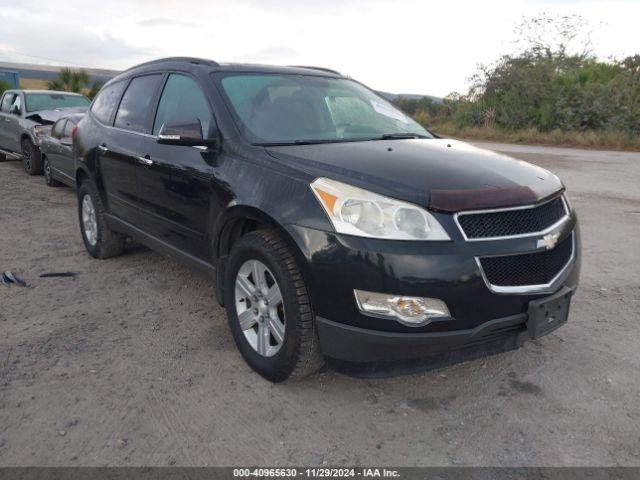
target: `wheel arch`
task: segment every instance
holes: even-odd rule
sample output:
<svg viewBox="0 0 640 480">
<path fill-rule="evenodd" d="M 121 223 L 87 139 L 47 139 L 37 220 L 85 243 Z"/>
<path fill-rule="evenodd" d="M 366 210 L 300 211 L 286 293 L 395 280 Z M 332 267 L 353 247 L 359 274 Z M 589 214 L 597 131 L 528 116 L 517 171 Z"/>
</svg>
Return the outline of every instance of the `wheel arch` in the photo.
<svg viewBox="0 0 640 480">
<path fill-rule="evenodd" d="M 91 176 L 89 172 L 84 168 L 79 166 L 76 170 L 75 174 L 76 188 L 79 188 L 84 179 L 88 179 L 91 180 Z"/>
<path fill-rule="evenodd" d="M 308 278 L 309 273 L 307 264 L 301 250 L 292 236 L 283 225 L 270 215 L 255 207 L 246 205 L 235 205 L 228 210 L 218 224 L 214 238 L 214 244 L 213 251 L 217 266 L 217 282 L 216 291 L 218 302 L 224 307 L 224 282 L 227 259 L 235 243 L 244 235 L 253 231 L 267 229 L 272 229 L 280 236 L 290 249 L 304 277 Z"/>
<path fill-rule="evenodd" d="M 20 145 L 22 145 L 22 142 L 25 140 L 29 140 L 34 147 L 37 147 L 36 141 L 35 143 L 34 140 L 28 132 L 23 131 L 21 134 L 20 139 Z"/>
</svg>

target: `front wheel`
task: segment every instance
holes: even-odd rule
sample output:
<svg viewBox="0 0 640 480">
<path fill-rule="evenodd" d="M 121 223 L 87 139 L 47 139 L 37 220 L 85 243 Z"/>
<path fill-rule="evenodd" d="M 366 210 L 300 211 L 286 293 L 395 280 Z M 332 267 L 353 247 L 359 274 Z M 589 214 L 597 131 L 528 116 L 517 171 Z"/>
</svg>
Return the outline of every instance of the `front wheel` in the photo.
<svg viewBox="0 0 640 480">
<path fill-rule="evenodd" d="M 86 248 L 89 254 L 95 258 L 104 259 L 119 255 L 124 250 L 125 240 L 125 236 L 110 229 L 106 221 L 104 207 L 96 189 L 90 180 L 85 180 L 80 186 L 78 193 L 78 211 L 81 234 Z"/>
<path fill-rule="evenodd" d="M 25 171 L 30 175 L 37 175 L 42 174 L 42 160 L 40 154 L 30 139 L 24 138 L 21 143 L 22 156 L 22 160 Z"/>
<path fill-rule="evenodd" d="M 277 382 L 293 377 L 303 377 L 316 371 L 323 365 L 323 358 L 320 352 L 311 303 L 305 281 L 287 245 L 273 230 L 261 230 L 245 234 L 233 247 L 226 270 L 225 287 L 228 321 L 235 342 L 243 357 L 254 370 L 270 381 Z"/>
</svg>

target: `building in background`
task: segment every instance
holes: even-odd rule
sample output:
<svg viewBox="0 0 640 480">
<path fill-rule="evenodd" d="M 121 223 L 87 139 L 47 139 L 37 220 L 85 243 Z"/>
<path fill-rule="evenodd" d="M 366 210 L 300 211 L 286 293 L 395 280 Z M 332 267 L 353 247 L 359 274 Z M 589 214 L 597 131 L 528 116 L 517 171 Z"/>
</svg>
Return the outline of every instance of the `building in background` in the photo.
<svg viewBox="0 0 640 480">
<path fill-rule="evenodd" d="M 20 84 L 20 77 L 18 72 L 14 70 L 8 70 L 0 68 L 0 82 L 3 82 L 10 86 L 10 88 L 19 88 Z"/>
<path fill-rule="evenodd" d="M 55 66 L 4 62 L 0 62 L 0 79 L 12 85 L 13 88 L 36 89 L 47 89 L 47 82 L 57 79 L 60 70 L 64 66 Z M 112 70 L 72 67 L 75 70 L 85 70 L 89 76 L 90 83 L 97 82 L 105 83 L 120 72 Z M 7 73 L 9 77 L 14 76 L 11 82 L 4 78 Z M 14 85 L 13 81 L 17 81 L 19 85 Z"/>
</svg>

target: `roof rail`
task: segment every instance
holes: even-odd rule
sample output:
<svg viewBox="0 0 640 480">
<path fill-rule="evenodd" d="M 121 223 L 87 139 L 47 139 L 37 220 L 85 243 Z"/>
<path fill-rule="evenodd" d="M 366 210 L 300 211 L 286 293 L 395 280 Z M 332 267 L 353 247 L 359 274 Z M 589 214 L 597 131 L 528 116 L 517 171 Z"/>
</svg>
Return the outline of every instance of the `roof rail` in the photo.
<svg viewBox="0 0 640 480">
<path fill-rule="evenodd" d="M 321 67 L 312 66 L 294 65 L 289 66 L 295 68 L 300 68 L 316 70 L 331 73 L 342 76 L 343 75 L 339 72 L 335 70 L 327 68 Z"/>
<path fill-rule="evenodd" d="M 168 62 L 186 62 L 194 64 L 204 64 L 216 67 L 220 65 L 212 60 L 204 59 L 193 57 L 167 57 L 153 60 L 136 65 L 125 70 L 126 71 L 145 66 Z"/>
</svg>

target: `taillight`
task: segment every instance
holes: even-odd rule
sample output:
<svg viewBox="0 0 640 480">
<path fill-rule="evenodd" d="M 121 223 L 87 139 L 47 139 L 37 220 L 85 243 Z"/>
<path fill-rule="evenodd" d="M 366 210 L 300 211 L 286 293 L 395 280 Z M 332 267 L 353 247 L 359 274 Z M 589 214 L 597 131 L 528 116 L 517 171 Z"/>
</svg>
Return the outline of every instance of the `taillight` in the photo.
<svg viewBox="0 0 640 480">
<path fill-rule="evenodd" d="M 75 138 L 76 134 L 78 130 L 78 126 L 77 125 L 73 127 L 71 134 L 72 134 L 72 138 Z"/>
</svg>

